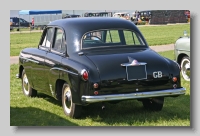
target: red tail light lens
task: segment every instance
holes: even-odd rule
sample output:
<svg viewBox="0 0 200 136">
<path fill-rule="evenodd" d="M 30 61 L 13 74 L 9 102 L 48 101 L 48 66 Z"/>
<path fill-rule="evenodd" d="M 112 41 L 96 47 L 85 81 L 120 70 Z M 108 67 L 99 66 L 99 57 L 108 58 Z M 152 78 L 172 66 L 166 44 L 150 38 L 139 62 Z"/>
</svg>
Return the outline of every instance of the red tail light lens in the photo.
<svg viewBox="0 0 200 136">
<path fill-rule="evenodd" d="M 173 77 L 172 79 L 174 83 L 175 82 L 177 81 L 177 77 Z"/>
<path fill-rule="evenodd" d="M 98 91 L 94 91 L 94 94 L 97 95 L 98 95 Z"/>
<path fill-rule="evenodd" d="M 85 81 L 89 80 L 88 79 L 88 73 L 84 68 L 81 73 L 82 79 Z"/>
</svg>

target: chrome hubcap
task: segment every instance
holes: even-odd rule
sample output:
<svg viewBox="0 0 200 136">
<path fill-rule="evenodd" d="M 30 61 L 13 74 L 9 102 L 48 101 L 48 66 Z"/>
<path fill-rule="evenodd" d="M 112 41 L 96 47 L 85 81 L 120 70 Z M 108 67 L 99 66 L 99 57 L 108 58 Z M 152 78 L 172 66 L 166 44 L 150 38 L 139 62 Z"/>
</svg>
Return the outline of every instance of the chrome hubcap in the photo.
<svg viewBox="0 0 200 136">
<path fill-rule="evenodd" d="M 71 109 L 71 92 L 69 88 L 66 88 L 64 96 L 64 101 L 65 111 L 68 113 L 70 113 Z"/>
<path fill-rule="evenodd" d="M 28 79 L 26 75 L 27 74 L 24 74 L 23 79 L 23 89 L 26 95 L 27 94 L 29 93 L 29 84 Z"/>
<path fill-rule="evenodd" d="M 185 80 L 190 81 L 190 64 L 189 60 L 184 60 L 182 63 L 182 74 Z"/>
</svg>

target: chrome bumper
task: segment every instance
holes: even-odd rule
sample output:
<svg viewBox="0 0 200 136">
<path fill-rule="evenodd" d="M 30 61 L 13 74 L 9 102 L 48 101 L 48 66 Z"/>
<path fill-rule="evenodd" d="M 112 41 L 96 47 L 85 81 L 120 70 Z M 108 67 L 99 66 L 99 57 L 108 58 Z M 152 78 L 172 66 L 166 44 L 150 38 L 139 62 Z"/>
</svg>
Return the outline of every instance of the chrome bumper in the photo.
<svg viewBox="0 0 200 136">
<path fill-rule="evenodd" d="M 110 101 L 119 100 L 134 99 L 145 98 L 158 97 L 173 96 L 184 95 L 186 91 L 186 89 L 184 88 L 179 88 L 177 89 L 171 89 L 158 91 L 142 92 L 137 92 L 126 94 L 121 94 L 107 95 L 91 96 L 85 96 L 83 95 L 81 99 L 83 101 L 81 102 L 88 103 L 92 103 L 99 102 Z"/>
</svg>

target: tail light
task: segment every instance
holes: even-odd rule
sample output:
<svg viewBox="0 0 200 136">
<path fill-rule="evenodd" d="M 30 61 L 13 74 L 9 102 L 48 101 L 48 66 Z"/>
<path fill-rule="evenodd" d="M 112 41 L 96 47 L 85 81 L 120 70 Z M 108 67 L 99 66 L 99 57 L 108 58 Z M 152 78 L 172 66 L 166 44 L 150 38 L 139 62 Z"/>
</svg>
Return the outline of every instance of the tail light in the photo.
<svg viewBox="0 0 200 136">
<path fill-rule="evenodd" d="M 177 82 L 177 77 L 173 77 L 172 80 L 173 82 Z"/>
<path fill-rule="evenodd" d="M 97 95 L 98 95 L 98 91 L 94 91 L 94 94 Z"/>
<path fill-rule="evenodd" d="M 88 73 L 84 68 L 81 72 L 82 79 L 85 81 L 89 80 L 88 79 Z"/>
</svg>

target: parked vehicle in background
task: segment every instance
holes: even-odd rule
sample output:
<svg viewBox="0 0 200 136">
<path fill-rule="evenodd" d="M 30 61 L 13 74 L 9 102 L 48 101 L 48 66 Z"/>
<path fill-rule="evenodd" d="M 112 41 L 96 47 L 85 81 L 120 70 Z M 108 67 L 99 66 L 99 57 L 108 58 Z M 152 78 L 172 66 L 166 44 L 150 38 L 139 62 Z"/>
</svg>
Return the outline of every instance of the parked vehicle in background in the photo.
<svg viewBox="0 0 200 136">
<path fill-rule="evenodd" d="M 38 29 L 42 29 L 48 24 L 52 21 L 60 19 L 62 19 L 62 10 L 20 10 L 19 13 L 19 15 L 28 15 L 30 17 L 31 15 L 34 19 L 34 28 L 36 29 L 40 28 Z"/>
<path fill-rule="evenodd" d="M 185 15 L 187 19 L 187 22 L 190 22 L 190 11 L 189 10 L 185 10 Z"/>
<path fill-rule="evenodd" d="M 139 11 L 140 20 L 148 24 L 150 23 L 151 17 L 151 11 L 150 10 L 147 10 L 143 11 Z"/>
<path fill-rule="evenodd" d="M 82 107 L 94 103 L 102 103 L 102 108 L 104 108 L 104 102 L 117 103 L 126 100 L 137 100 L 142 102 L 144 108 L 149 110 L 158 111 L 162 110 L 165 97 L 176 97 L 185 94 L 185 88 L 181 86 L 180 73 L 180 66 L 175 62 L 161 56 L 156 52 L 150 49 L 145 39 L 139 29 L 132 22 L 117 18 L 105 17 L 84 17 L 80 18 L 72 18 L 53 21 L 47 25 L 43 32 L 37 48 L 26 48 L 21 51 L 19 57 L 19 70 L 16 76 L 22 80 L 22 91 L 25 96 L 33 97 L 37 95 L 37 91 L 51 96 L 58 100 L 62 101 L 62 104 L 65 115 L 76 119 L 82 115 Z M 168 102 L 175 104 L 172 99 Z"/>
<path fill-rule="evenodd" d="M 72 14 L 67 14 L 62 18 L 73 18 L 82 17 L 80 15 Z"/>
<path fill-rule="evenodd" d="M 12 22 L 10 20 L 10 31 L 13 30 Z"/>
<path fill-rule="evenodd" d="M 21 18 L 15 17 L 10 17 L 10 26 L 15 27 L 30 27 L 32 23 L 25 20 Z M 19 24 L 19 22 L 20 22 L 20 23 Z"/>
<path fill-rule="evenodd" d="M 126 12 L 117 12 L 119 13 L 115 13 L 114 12 L 113 17 L 123 18 L 122 19 L 128 20 L 132 19 L 130 18 L 130 14 Z"/>
<path fill-rule="evenodd" d="M 112 12 L 87 12 L 85 13 L 84 13 L 83 17 L 112 17 Z"/>
<path fill-rule="evenodd" d="M 184 31 L 184 36 L 179 38 L 175 43 L 174 46 L 175 58 L 176 62 L 180 65 L 181 69 L 181 73 L 183 77 L 186 81 L 190 81 L 190 36 L 188 36 L 186 31 Z"/>
</svg>

